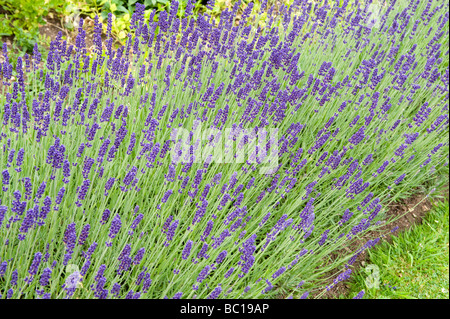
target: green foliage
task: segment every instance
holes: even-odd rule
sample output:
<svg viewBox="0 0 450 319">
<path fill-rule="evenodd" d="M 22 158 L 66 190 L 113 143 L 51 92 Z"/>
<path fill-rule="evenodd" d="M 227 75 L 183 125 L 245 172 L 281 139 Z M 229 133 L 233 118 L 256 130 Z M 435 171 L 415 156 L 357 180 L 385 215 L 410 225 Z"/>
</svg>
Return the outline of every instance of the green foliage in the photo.
<svg viewBox="0 0 450 319">
<path fill-rule="evenodd" d="M 145 14 L 146 19 L 149 18 L 151 11 L 156 10 L 160 11 L 166 9 L 170 4 L 170 0 L 86 0 L 79 2 L 73 1 L 72 6 L 80 10 L 80 12 L 93 18 L 97 15 L 99 17 L 101 22 L 106 22 L 109 13 L 112 13 L 113 17 L 112 32 L 121 42 L 125 39 L 127 33 L 130 31 L 129 26 L 132 14 L 134 13 L 136 3 L 144 4 L 146 9 Z"/>
<path fill-rule="evenodd" d="M 38 40 L 39 28 L 40 25 L 45 24 L 44 17 L 52 10 L 60 13 L 64 12 L 65 0 L 36 0 L 32 1 L 24 0 L 2 0 L 0 3 L 1 10 L 5 12 L 0 18 L 0 36 L 14 36 L 16 44 L 24 51 L 31 52 L 34 45 Z"/>
</svg>

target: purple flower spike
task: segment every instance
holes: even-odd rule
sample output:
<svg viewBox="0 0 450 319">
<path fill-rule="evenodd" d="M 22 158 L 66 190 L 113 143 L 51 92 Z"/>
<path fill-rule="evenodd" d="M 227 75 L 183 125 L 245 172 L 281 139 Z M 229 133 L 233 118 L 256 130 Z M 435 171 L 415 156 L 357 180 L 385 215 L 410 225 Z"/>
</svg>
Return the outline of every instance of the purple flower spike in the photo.
<svg viewBox="0 0 450 319">
<path fill-rule="evenodd" d="M 108 235 L 109 238 L 114 239 L 120 230 L 122 223 L 119 215 L 117 214 L 116 214 L 111 224 L 110 231 Z"/>
</svg>

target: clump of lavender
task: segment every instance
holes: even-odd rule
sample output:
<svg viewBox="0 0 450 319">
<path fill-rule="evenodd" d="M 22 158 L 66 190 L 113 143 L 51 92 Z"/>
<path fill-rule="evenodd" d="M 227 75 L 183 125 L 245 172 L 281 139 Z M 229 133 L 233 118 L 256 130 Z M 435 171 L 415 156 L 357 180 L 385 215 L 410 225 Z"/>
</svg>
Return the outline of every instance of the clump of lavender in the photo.
<svg viewBox="0 0 450 319">
<path fill-rule="evenodd" d="M 236 2 L 213 19 L 210 11 L 193 16 L 194 6 L 190 0 L 184 10 L 173 0 L 169 11 L 151 12 L 147 19 L 144 5 L 136 3 L 125 45 L 116 47 L 111 33 L 113 20 L 112 13 L 106 20 L 106 36 L 98 17 L 94 19 L 93 52 L 87 47 L 84 20 L 80 19 L 75 43 L 70 45 L 60 32 L 51 42 L 45 62 L 36 44 L 32 55 L 19 59 L 14 67 L 5 44 L 0 65 L 0 150 L 1 154 L 0 237 L 0 295 L 15 298 L 179 298 L 258 298 L 276 295 L 276 287 L 290 285 L 288 278 L 301 278 L 303 284 L 291 286 L 306 299 L 312 291 L 322 293 L 350 275 L 349 267 L 360 253 L 378 243 L 374 240 L 352 251 L 341 253 L 332 265 L 337 274 L 334 284 L 324 288 L 323 257 L 339 251 L 382 221 L 386 204 L 438 174 L 448 172 L 448 82 L 448 17 L 445 2 L 413 1 L 406 5 L 395 1 L 375 14 L 369 0 L 319 3 L 296 0 L 275 10 L 264 1 L 258 13 L 252 3 Z M 77 264 L 82 270 L 67 270 Z M 28 288 L 19 290 L 23 282 Z"/>
</svg>

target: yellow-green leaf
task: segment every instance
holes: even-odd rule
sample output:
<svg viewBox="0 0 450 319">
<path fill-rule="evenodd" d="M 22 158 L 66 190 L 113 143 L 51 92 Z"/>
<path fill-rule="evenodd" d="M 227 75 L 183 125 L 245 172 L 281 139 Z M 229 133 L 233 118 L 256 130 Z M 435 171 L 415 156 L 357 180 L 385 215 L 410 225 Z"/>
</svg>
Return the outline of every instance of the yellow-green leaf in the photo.
<svg viewBox="0 0 450 319">
<path fill-rule="evenodd" d="M 123 30 L 119 32 L 118 37 L 120 39 L 124 39 L 126 36 L 126 34 Z"/>
</svg>

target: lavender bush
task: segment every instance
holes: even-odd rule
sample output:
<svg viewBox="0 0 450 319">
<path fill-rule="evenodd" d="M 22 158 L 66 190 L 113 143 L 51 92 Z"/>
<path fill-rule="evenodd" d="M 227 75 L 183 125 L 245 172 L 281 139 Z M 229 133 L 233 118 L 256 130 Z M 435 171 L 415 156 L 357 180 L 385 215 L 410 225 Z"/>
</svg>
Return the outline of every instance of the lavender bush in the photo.
<svg viewBox="0 0 450 319">
<path fill-rule="evenodd" d="M 158 22 L 144 21 L 144 8 L 137 4 L 126 46 L 114 49 L 109 16 L 106 41 L 102 41 L 102 25 L 96 20 L 93 54 L 88 54 L 81 19 L 75 47 L 63 41 L 60 34 L 51 43 L 47 60 L 43 62 L 37 45 L 32 56 L 19 57 L 15 68 L 8 62 L 7 47 L 3 47 L 1 110 L 0 294 L 5 298 L 259 298 L 292 295 L 305 298 L 312 292 L 321 294 L 349 276 L 356 256 L 379 241 L 373 239 L 353 252 L 341 249 L 385 221 L 384 205 L 448 170 L 448 2 L 440 0 L 383 3 L 367 1 L 314 3 L 298 0 L 275 16 L 265 1 L 257 12 L 252 3 L 245 8 L 237 26 L 233 23 L 241 2 L 222 12 L 217 26 L 207 14 L 193 18 L 191 2 L 186 9 L 186 18 L 178 19 L 178 2 L 173 0 L 169 12 L 160 12 Z M 333 284 L 325 286 L 325 274 L 335 273 Z"/>
</svg>

